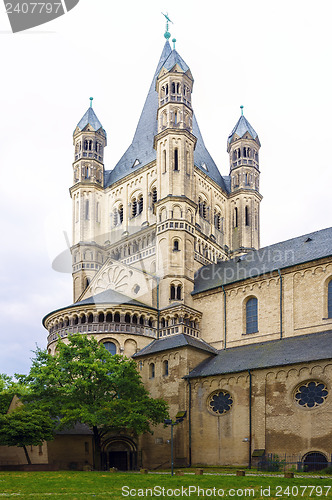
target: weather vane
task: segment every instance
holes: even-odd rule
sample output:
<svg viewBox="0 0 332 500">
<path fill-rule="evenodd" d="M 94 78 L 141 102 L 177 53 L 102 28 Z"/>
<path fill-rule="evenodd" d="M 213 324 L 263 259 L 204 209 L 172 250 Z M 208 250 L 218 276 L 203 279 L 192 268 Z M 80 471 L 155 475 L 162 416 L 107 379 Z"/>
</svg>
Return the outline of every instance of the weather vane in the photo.
<svg viewBox="0 0 332 500">
<path fill-rule="evenodd" d="M 171 35 L 168 30 L 169 28 L 169 23 L 170 23 L 174 24 L 173 23 L 170 19 L 167 12 L 167 14 L 162 13 L 162 14 L 166 19 L 166 31 L 164 35 L 164 36 L 168 41 L 171 36 Z"/>
</svg>

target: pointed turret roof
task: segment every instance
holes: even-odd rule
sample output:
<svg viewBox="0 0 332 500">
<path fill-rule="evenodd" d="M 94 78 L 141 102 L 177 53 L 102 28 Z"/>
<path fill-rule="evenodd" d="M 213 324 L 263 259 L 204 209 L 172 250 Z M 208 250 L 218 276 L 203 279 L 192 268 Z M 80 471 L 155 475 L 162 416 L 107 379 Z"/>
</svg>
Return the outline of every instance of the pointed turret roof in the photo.
<svg viewBox="0 0 332 500">
<path fill-rule="evenodd" d="M 181 57 L 175 49 L 171 51 L 171 52 L 162 66 L 168 71 L 171 71 L 175 65 L 179 65 L 181 69 L 185 72 L 189 71 L 189 67 Z"/>
<path fill-rule="evenodd" d="M 244 116 L 242 114 L 232 131 L 228 138 L 228 144 L 230 144 L 235 134 L 239 137 L 242 138 L 245 134 L 247 131 L 251 135 L 253 139 L 257 141 L 259 143 L 258 135 L 256 132 Z"/>
<path fill-rule="evenodd" d="M 158 94 L 156 90 L 156 82 L 160 72 L 163 67 L 169 72 L 177 63 L 184 72 L 190 71 L 188 66 L 176 50 L 172 50 L 168 41 L 166 41 L 159 61 L 143 108 L 132 143 L 117 164 L 113 170 L 105 172 L 105 188 L 118 180 L 146 165 L 151 162 L 156 160 L 156 152 L 153 146 L 155 136 L 158 132 L 157 114 L 158 108 Z M 194 114 L 193 119 L 193 133 L 197 139 L 196 147 L 194 153 L 194 163 L 200 169 L 226 191 L 227 191 L 226 185 L 215 163 L 207 150 L 201 135 L 196 119 Z"/>
<path fill-rule="evenodd" d="M 77 127 L 81 130 L 83 130 L 89 123 L 92 127 L 96 131 L 103 127 L 102 126 L 92 107 L 91 105 L 77 125 Z"/>
</svg>

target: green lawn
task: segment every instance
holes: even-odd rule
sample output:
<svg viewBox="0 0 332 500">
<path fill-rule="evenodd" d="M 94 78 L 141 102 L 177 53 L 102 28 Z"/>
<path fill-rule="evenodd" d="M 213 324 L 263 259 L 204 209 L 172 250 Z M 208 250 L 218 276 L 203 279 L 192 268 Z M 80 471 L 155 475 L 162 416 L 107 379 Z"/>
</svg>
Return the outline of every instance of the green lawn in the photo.
<svg viewBox="0 0 332 500">
<path fill-rule="evenodd" d="M 249 476 L 241 477 L 206 474 L 202 476 L 188 475 L 172 477 L 168 474 L 154 474 L 91 472 L 0 472 L 0 498 L 16 498 L 41 500 L 62 498 L 70 500 L 102 499 L 149 498 L 174 499 L 183 498 L 235 498 L 276 499 L 280 498 L 289 499 L 299 498 L 303 499 L 332 498 L 332 478 L 323 478 L 297 477 L 290 479 L 274 477 L 257 477 Z"/>
</svg>

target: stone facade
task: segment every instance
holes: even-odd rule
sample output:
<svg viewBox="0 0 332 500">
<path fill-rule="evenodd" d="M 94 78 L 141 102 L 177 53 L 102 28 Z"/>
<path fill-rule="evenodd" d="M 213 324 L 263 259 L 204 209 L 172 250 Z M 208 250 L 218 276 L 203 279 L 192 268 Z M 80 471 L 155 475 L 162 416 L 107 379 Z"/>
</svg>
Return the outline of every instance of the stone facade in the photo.
<svg viewBox="0 0 332 500">
<path fill-rule="evenodd" d="M 166 41 L 132 143 L 117 164 L 110 171 L 104 167 L 104 149 L 107 145 L 107 135 L 91 105 L 74 130 L 73 184 L 71 188 L 73 229 L 72 244 L 73 304 L 46 315 L 43 322 L 48 332 L 48 351 L 54 354 L 59 336 L 64 340 L 73 332 L 94 336 L 112 352 L 134 357 L 145 385 L 152 395 L 168 400 L 172 419 L 180 411 L 186 411 L 186 418 L 174 427 L 175 465 L 216 464 L 249 465 L 257 449 L 262 454 L 297 455 L 303 463 L 308 453 L 318 453 L 330 463 L 332 450 L 331 434 L 332 282 L 332 230 L 324 230 L 260 249 L 260 229 L 259 156 L 260 142 L 257 134 L 242 113 L 227 141 L 230 165 L 229 175 L 222 176 L 205 146 L 192 107 L 193 76 L 185 61 Z M 117 466 L 124 469 L 139 467 L 157 468 L 170 465 L 170 429 L 160 425 L 153 434 L 134 439 L 128 435 L 110 436 L 103 444 L 103 462 L 106 467 Z M 48 448 L 49 462 L 67 468 L 75 462 L 78 468 L 91 463 L 91 436 L 60 435 Z M 74 451 L 66 458 L 68 447 Z M 305 397 L 311 390 L 309 404 Z"/>
</svg>

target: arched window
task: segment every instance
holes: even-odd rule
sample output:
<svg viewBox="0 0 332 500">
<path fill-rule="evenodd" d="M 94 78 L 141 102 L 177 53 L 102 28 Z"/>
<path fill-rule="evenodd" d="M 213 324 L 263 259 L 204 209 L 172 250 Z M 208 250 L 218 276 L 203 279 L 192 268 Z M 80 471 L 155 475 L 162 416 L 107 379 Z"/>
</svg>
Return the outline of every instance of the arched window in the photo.
<svg viewBox="0 0 332 500">
<path fill-rule="evenodd" d="M 236 206 L 234 209 L 234 227 L 238 227 L 238 209 Z"/>
<path fill-rule="evenodd" d="M 115 208 L 113 212 L 113 222 L 114 226 L 117 226 L 119 222 L 118 215 L 118 210 Z"/>
<path fill-rule="evenodd" d="M 120 321 L 120 315 L 117 311 L 114 315 L 114 322 L 119 323 Z"/>
<path fill-rule="evenodd" d="M 179 170 L 178 151 L 177 147 L 174 151 L 174 170 L 177 171 Z"/>
<path fill-rule="evenodd" d="M 137 324 L 138 322 L 138 318 L 136 314 L 134 314 L 132 318 L 132 322 L 133 324 Z"/>
<path fill-rule="evenodd" d="M 199 214 L 202 218 L 206 219 L 207 217 L 207 207 L 206 202 L 201 199 L 203 198 L 199 198 L 199 203 L 198 201 L 199 209 Z"/>
<path fill-rule="evenodd" d="M 153 322 L 151 318 L 149 318 L 148 323 L 149 327 L 153 327 Z"/>
<path fill-rule="evenodd" d="M 332 318 L 332 281 L 331 279 L 328 285 L 328 318 Z"/>
<path fill-rule="evenodd" d="M 132 217 L 135 217 L 137 214 L 137 202 L 136 198 L 133 198 L 132 203 Z"/>
<path fill-rule="evenodd" d="M 166 324 L 165 320 L 163 317 L 161 320 L 161 327 L 164 328 L 165 328 Z"/>
<path fill-rule="evenodd" d="M 152 204 L 155 204 L 157 201 L 157 190 L 155 186 L 152 190 Z"/>
<path fill-rule="evenodd" d="M 125 314 L 125 323 L 130 323 L 131 321 L 131 319 L 130 314 L 126 313 L 128 314 Z"/>
<path fill-rule="evenodd" d="M 87 318 L 87 322 L 89 323 L 93 323 L 93 314 L 91 313 L 89 313 Z"/>
<path fill-rule="evenodd" d="M 141 195 L 138 200 L 138 211 L 137 213 L 139 214 L 143 212 L 143 195 Z"/>
<path fill-rule="evenodd" d="M 179 251 L 179 240 L 174 240 L 173 245 L 173 251 Z"/>
<path fill-rule="evenodd" d="M 89 201 L 87 200 L 85 204 L 85 219 L 88 220 L 89 220 Z"/>
<path fill-rule="evenodd" d="M 246 333 L 248 334 L 258 332 L 258 302 L 257 298 L 253 297 L 247 301 L 246 306 Z"/>
<path fill-rule="evenodd" d="M 181 300 L 182 296 L 182 287 L 183 286 L 179 285 L 178 284 L 176 294 L 176 298 L 179 300 Z"/>
<path fill-rule="evenodd" d="M 168 376 L 169 372 L 169 369 L 168 362 L 166 359 L 163 363 L 163 376 Z"/>
<path fill-rule="evenodd" d="M 220 213 L 215 211 L 214 220 L 214 224 L 217 230 L 221 231 L 221 215 Z"/>
<path fill-rule="evenodd" d="M 154 379 L 155 377 L 155 367 L 154 363 L 151 363 L 149 366 L 149 377 L 150 379 Z"/>
<path fill-rule="evenodd" d="M 144 325 L 144 316 L 140 316 L 139 323 L 140 325 Z"/>
<path fill-rule="evenodd" d="M 73 325 L 78 325 L 78 316 L 74 316 L 73 319 Z"/>
<path fill-rule="evenodd" d="M 115 355 L 116 353 L 116 345 L 112 342 L 104 342 L 103 344 L 106 349 L 111 355 Z"/>
<path fill-rule="evenodd" d="M 99 323 L 103 323 L 105 320 L 105 316 L 103 312 L 102 312 L 100 313 L 99 313 L 98 317 L 98 321 Z"/>
<path fill-rule="evenodd" d="M 119 208 L 119 215 L 120 225 L 123 221 L 123 205 L 120 205 Z"/>
<path fill-rule="evenodd" d="M 81 317 L 81 324 L 85 324 L 86 322 L 86 316 L 83 314 Z"/>
<path fill-rule="evenodd" d="M 176 292 L 175 286 L 172 284 L 170 287 L 170 298 L 171 300 L 175 300 L 175 296 Z"/>
<path fill-rule="evenodd" d="M 176 83 L 172 82 L 172 92 L 174 95 L 175 91 L 175 84 Z"/>
<path fill-rule="evenodd" d="M 166 171 L 166 150 L 164 150 L 163 153 L 162 168 L 162 172 L 165 173 Z"/>
<path fill-rule="evenodd" d="M 107 323 L 111 323 L 112 321 L 112 313 L 107 313 L 106 316 L 106 321 Z"/>
<path fill-rule="evenodd" d="M 248 226 L 250 225 L 249 211 L 249 207 L 247 205 L 245 208 L 245 225 Z"/>
</svg>

